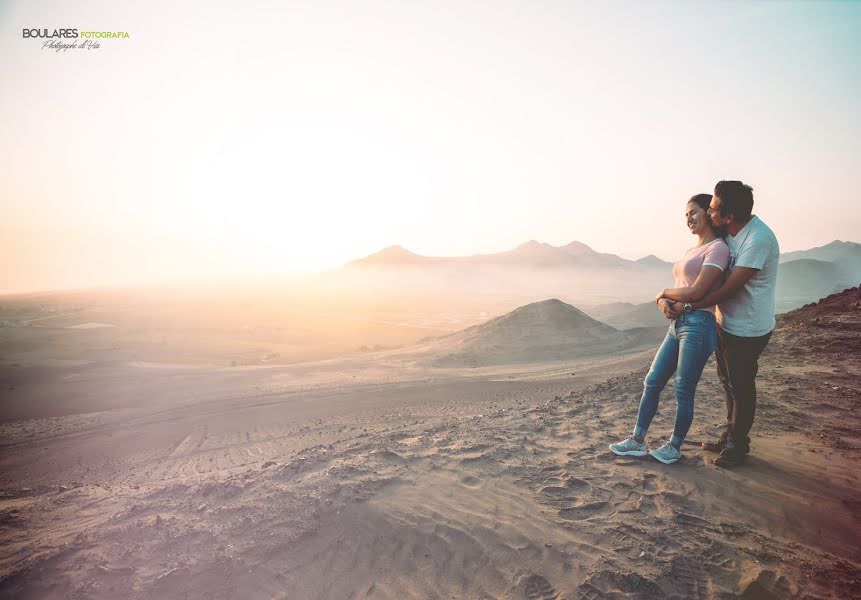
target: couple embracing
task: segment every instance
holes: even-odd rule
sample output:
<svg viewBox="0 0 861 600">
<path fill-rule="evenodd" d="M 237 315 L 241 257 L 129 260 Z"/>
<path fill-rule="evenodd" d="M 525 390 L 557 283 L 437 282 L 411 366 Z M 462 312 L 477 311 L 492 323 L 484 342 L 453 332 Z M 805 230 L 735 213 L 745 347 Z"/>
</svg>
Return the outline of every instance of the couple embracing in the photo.
<svg viewBox="0 0 861 600">
<path fill-rule="evenodd" d="M 656 299 L 659 308 L 671 322 L 667 334 L 654 359 L 645 380 L 635 428 L 630 438 L 608 446 L 613 453 L 624 456 L 650 456 L 665 464 L 675 463 L 682 457 L 682 446 L 693 419 L 695 392 L 707 360 L 715 351 L 718 376 L 725 390 L 727 409 L 726 428 L 719 439 L 701 444 L 703 449 L 718 453 L 713 463 L 722 467 L 733 467 L 743 462 L 750 449 L 748 435 L 754 419 L 756 404 L 755 380 L 759 356 L 767 345 L 775 325 L 775 297 L 779 252 L 777 240 L 770 228 L 752 212 L 753 204 L 752 188 L 739 181 L 719 181 L 713 195 L 699 194 L 687 201 L 685 212 L 688 228 L 699 240 L 673 267 L 676 287 L 659 292 Z M 658 407 L 659 395 L 674 372 L 675 376 L 676 416 L 672 437 L 663 446 L 647 451 L 646 434 Z"/>
</svg>

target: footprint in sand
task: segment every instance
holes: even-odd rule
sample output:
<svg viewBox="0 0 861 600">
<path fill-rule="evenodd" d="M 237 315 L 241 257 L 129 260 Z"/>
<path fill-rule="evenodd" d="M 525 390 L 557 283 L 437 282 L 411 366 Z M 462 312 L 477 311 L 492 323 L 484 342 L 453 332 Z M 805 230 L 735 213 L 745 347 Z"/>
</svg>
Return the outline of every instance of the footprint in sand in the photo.
<svg viewBox="0 0 861 600">
<path fill-rule="evenodd" d="M 531 600 L 554 600 L 558 598 L 558 594 L 546 578 L 536 574 L 532 574 L 521 579 L 520 584 L 524 591 L 527 598 Z"/>
<path fill-rule="evenodd" d="M 714 568 L 719 568 L 725 570 L 732 571 L 736 569 L 736 563 L 733 559 L 726 557 L 723 553 L 719 544 L 712 540 L 709 546 L 702 553 L 702 558 L 704 562 Z"/>
<path fill-rule="evenodd" d="M 591 484 L 584 480 L 573 476 L 568 476 L 570 477 L 566 478 L 564 483 L 565 487 L 571 490 L 576 490 L 578 491 L 587 489 L 592 487 Z"/>
<path fill-rule="evenodd" d="M 643 476 L 642 489 L 645 491 L 653 491 L 657 490 L 657 485 L 656 483 L 657 479 L 657 475 L 650 473 L 645 473 Z"/>
<path fill-rule="evenodd" d="M 406 462 L 403 456 L 393 451 L 386 449 L 378 449 L 370 451 L 369 456 L 385 462 L 392 463 L 401 464 Z"/>
<path fill-rule="evenodd" d="M 589 582 L 585 582 L 579 586 L 577 592 L 576 600 L 608 600 L 612 597 L 599 589 Z"/>
<path fill-rule="evenodd" d="M 464 476 L 460 481 L 460 483 L 467 487 L 472 488 L 478 488 L 482 483 L 480 479 L 476 477 L 472 476 Z"/>
<path fill-rule="evenodd" d="M 709 520 L 687 513 L 677 512 L 674 517 L 675 521 L 680 525 L 690 530 L 698 529 L 713 532 L 717 531 L 716 526 Z"/>
<path fill-rule="evenodd" d="M 798 597 L 799 593 L 798 586 L 782 574 L 769 570 L 764 570 L 759 573 L 758 577 L 747 585 L 742 593 L 741 598 L 753 598 L 765 600 L 790 600 Z"/>
<path fill-rule="evenodd" d="M 693 600 L 707 600 L 712 597 L 710 589 L 710 580 L 701 562 L 697 560 L 686 557 L 676 557 L 672 562 L 671 572 L 675 588 L 682 593 L 684 597 Z"/>
<path fill-rule="evenodd" d="M 541 489 L 540 494 L 547 499 L 552 500 L 574 501 L 578 498 L 574 495 L 572 495 L 572 489 L 565 487 L 549 486 Z"/>
<path fill-rule="evenodd" d="M 607 570 L 601 570 L 591 576 L 577 588 L 576 600 L 615 600 L 621 598 L 661 598 L 666 596 L 663 590 L 652 581 L 635 573 L 626 574 Z"/>
<path fill-rule="evenodd" d="M 594 501 L 570 508 L 561 509 L 558 514 L 561 519 L 577 521 L 585 520 L 595 515 L 600 512 L 608 506 L 608 501 Z"/>
<path fill-rule="evenodd" d="M 610 542 L 610 546 L 614 549 L 640 548 L 653 542 L 653 538 L 644 530 L 626 523 L 621 523 L 607 530 L 607 535 Z"/>
</svg>

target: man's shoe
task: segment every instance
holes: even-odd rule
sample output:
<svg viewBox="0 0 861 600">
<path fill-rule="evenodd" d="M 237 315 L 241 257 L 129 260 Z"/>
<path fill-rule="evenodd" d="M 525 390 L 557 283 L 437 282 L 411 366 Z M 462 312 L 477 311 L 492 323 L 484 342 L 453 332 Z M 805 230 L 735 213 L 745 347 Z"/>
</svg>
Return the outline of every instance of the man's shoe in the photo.
<svg viewBox="0 0 861 600">
<path fill-rule="evenodd" d="M 743 463 L 745 459 L 745 453 L 737 451 L 739 449 L 728 448 L 724 448 L 717 457 L 713 461 L 716 466 L 724 468 L 731 468 L 739 465 Z"/>
<path fill-rule="evenodd" d="M 632 436 L 621 442 L 609 445 L 609 449 L 615 454 L 621 456 L 644 456 L 647 454 L 645 441 L 643 442 L 639 442 Z"/>
<path fill-rule="evenodd" d="M 723 436 L 717 440 L 704 442 L 701 445 L 702 449 L 706 451 L 716 453 L 720 453 L 725 448 L 726 442 L 726 438 L 727 437 Z"/>
<path fill-rule="evenodd" d="M 704 442 L 700 445 L 702 449 L 709 452 L 719 453 L 723 451 L 726 446 L 726 434 L 724 434 L 717 440 Z M 743 454 L 749 454 L 750 450 L 750 438 L 746 437 L 747 442 L 743 449 Z"/>
<path fill-rule="evenodd" d="M 675 447 L 672 443 L 668 441 L 664 445 L 657 449 L 650 450 L 648 455 L 665 464 L 671 464 L 677 462 L 682 456 L 680 449 Z"/>
</svg>

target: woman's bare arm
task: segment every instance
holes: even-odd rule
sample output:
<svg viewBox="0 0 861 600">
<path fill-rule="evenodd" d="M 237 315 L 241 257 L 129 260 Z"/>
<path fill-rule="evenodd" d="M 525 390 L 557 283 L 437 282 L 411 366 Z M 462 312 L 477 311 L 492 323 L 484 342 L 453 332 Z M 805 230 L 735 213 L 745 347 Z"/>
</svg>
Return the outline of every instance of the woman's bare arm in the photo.
<svg viewBox="0 0 861 600">
<path fill-rule="evenodd" d="M 695 302 L 704 298 L 709 291 L 718 280 L 722 273 L 721 269 L 715 266 L 709 265 L 704 265 L 701 269 L 699 274 L 693 285 L 689 287 L 684 287 L 665 289 L 658 293 L 658 298 L 662 297 L 681 302 Z"/>
</svg>

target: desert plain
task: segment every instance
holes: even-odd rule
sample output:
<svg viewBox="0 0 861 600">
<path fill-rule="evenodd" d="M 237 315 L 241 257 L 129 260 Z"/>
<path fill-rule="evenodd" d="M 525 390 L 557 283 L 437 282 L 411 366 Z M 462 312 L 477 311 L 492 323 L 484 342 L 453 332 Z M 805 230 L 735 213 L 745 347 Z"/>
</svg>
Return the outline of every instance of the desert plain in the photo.
<svg viewBox="0 0 861 600">
<path fill-rule="evenodd" d="M 726 409 L 712 359 L 698 388 L 695 419 L 678 464 L 665 466 L 650 458 L 617 458 L 606 447 L 632 431 L 643 379 L 666 326 L 615 330 L 559 299 L 528 303 L 515 310 L 413 310 L 431 319 L 389 310 L 356 318 L 317 301 L 255 305 L 247 298 L 215 303 L 182 294 L 160 299 L 142 292 L 4 297 L 0 319 L 0 597 L 7 598 L 520 598 L 606 600 L 626 598 L 848 599 L 861 596 L 861 290 L 853 288 L 783 315 L 760 366 L 758 409 L 748 462 L 730 471 L 715 467 L 698 444 L 720 433 Z M 659 445 L 671 432 L 675 406 L 670 382 L 650 432 L 650 444 Z"/>
</svg>

